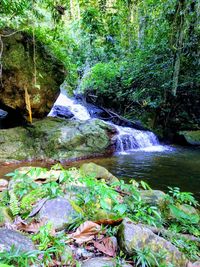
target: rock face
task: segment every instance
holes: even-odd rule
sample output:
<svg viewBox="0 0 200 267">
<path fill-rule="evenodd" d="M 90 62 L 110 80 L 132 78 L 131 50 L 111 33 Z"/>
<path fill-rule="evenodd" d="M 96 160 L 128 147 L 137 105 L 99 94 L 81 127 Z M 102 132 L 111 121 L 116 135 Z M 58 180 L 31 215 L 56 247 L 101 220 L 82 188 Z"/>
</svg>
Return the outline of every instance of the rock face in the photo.
<svg viewBox="0 0 200 267">
<path fill-rule="evenodd" d="M 84 175 L 89 176 L 93 175 L 95 178 L 100 179 L 104 179 L 108 182 L 115 182 L 119 180 L 113 175 L 105 168 L 101 166 L 91 162 L 92 163 L 87 163 L 83 164 L 80 168 L 80 170 Z"/>
<path fill-rule="evenodd" d="M 96 154 L 101 154 L 108 153 L 111 148 L 111 140 L 110 136 L 113 134 L 114 130 L 112 127 L 99 120 L 95 119 L 83 122 L 77 121 L 68 121 L 60 119 L 50 118 L 46 118 L 46 119 L 35 122 L 32 127 L 26 128 L 18 127 L 0 131 L 0 161 L 11 159 L 11 160 L 36 159 L 44 159 L 67 160 L 82 157 L 88 157 L 93 156 Z"/>
<path fill-rule="evenodd" d="M 0 250 L 10 250 L 13 245 L 16 249 L 19 249 L 23 251 L 30 251 L 35 249 L 34 245 L 30 239 L 24 235 L 16 231 L 11 230 L 2 228 L 0 228 Z"/>
<path fill-rule="evenodd" d="M 179 132 L 179 136 L 183 138 L 189 145 L 196 145 L 200 146 L 200 130 L 196 130 L 198 131 L 181 131 Z"/>
<path fill-rule="evenodd" d="M 134 255 L 136 250 L 147 248 L 149 248 L 152 252 L 157 253 L 161 252 L 165 253 L 165 258 L 163 259 L 163 263 L 168 264 L 174 264 L 174 266 L 179 267 L 186 267 L 188 261 L 186 259 L 182 253 L 173 245 L 169 242 L 163 238 L 158 236 L 148 229 L 139 225 L 136 225 L 133 223 L 128 219 L 124 219 L 121 225 L 120 226 L 118 234 L 119 238 L 119 244 L 122 250 L 130 256 Z"/>
<path fill-rule="evenodd" d="M 17 33 L 3 39 L 3 51 L 2 60 L 3 66 L 2 85 L 0 85 L 1 101 L 6 105 L 15 109 L 17 108 L 21 110 L 25 113 L 26 112 L 25 97 L 25 89 L 26 87 L 30 96 L 32 111 L 34 117 L 40 117 L 47 113 L 51 108 L 59 90 L 59 86 L 64 79 L 64 73 L 60 64 L 45 51 L 43 46 L 36 42 L 35 47 L 35 58 L 34 55 L 34 42 L 31 36 L 23 33 Z M 2 34 L 6 35 L 12 33 L 12 30 L 4 30 Z"/>
<path fill-rule="evenodd" d="M 53 226 L 56 230 L 64 229 L 65 225 L 66 225 L 73 222 L 73 219 L 77 214 L 73 208 L 72 207 L 69 201 L 64 198 L 58 197 L 59 198 L 49 200 L 45 203 L 39 212 L 38 217 L 39 215 L 39 219 L 44 220 L 42 219 L 47 219 L 47 222 L 51 222 Z"/>
</svg>

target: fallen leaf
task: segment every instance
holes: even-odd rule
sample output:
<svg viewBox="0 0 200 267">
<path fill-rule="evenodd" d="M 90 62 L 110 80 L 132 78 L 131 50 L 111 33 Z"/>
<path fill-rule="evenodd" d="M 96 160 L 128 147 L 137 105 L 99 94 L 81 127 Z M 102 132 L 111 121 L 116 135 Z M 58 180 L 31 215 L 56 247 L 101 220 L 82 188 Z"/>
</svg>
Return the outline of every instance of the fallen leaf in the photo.
<svg viewBox="0 0 200 267">
<path fill-rule="evenodd" d="M 96 248 L 101 252 L 102 252 L 107 255 L 111 257 L 115 257 L 116 255 L 117 247 L 115 243 L 111 237 L 105 237 L 107 238 L 103 238 L 100 242 L 96 241 L 94 241 L 94 244 L 93 242 L 95 248 Z"/>
<path fill-rule="evenodd" d="M 29 223 L 23 222 L 16 223 L 16 228 L 19 230 L 30 233 L 36 233 L 38 232 L 40 227 L 45 225 L 46 224 L 46 220 L 43 220 L 39 222 L 35 221 L 32 222 L 28 224 Z M 52 235 L 54 235 L 54 231 L 53 230 Z"/>
<path fill-rule="evenodd" d="M 86 221 L 77 228 L 76 232 L 68 236 L 70 237 L 74 239 L 75 239 L 76 243 L 81 244 L 85 242 L 87 242 L 93 239 L 101 230 L 101 226 L 96 223 L 95 223 L 91 221 Z"/>
</svg>

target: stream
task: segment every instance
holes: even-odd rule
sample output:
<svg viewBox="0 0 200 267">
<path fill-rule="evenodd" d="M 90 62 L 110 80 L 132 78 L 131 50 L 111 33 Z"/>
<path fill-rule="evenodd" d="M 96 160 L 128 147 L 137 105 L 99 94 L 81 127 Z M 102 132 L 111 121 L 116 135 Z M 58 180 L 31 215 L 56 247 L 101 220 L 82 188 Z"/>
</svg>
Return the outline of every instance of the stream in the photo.
<svg viewBox="0 0 200 267">
<path fill-rule="evenodd" d="M 183 191 L 192 192 L 199 201 L 200 199 L 200 150 L 196 148 L 172 147 L 171 149 L 167 149 L 163 151 L 142 151 L 144 150 L 133 151 L 129 153 L 117 153 L 111 157 L 103 158 L 98 158 L 74 162 L 64 166 L 67 168 L 74 166 L 79 166 L 86 162 L 93 162 L 105 167 L 116 176 L 123 179 L 127 182 L 131 179 L 146 181 L 153 189 L 159 189 L 167 192 L 167 186 L 178 187 Z M 51 165 L 44 162 L 43 163 L 37 162 L 27 162 L 27 163 L 4 165 L 0 165 L 0 177 L 3 178 L 5 174 L 21 166 L 33 166 L 50 167 Z"/>
</svg>

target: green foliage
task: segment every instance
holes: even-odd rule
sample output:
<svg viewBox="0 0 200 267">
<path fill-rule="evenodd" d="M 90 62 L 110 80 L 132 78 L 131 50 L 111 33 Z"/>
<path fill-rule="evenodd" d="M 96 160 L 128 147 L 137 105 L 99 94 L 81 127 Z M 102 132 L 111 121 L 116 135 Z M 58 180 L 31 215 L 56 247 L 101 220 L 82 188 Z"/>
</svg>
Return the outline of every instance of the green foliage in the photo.
<svg viewBox="0 0 200 267">
<path fill-rule="evenodd" d="M 10 200 L 10 204 L 9 202 L 10 206 L 10 209 L 13 215 L 14 216 L 18 215 L 20 211 L 19 204 L 19 202 L 14 191 L 12 190 L 9 191 Z"/>
<path fill-rule="evenodd" d="M 180 192 L 180 189 L 177 187 L 171 188 L 173 187 L 168 187 L 169 189 L 169 195 L 173 197 L 173 201 L 171 202 L 175 202 L 177 205 L 177 203 L 182 204 L 188 204 L 193 206 L 197 206 L 198 204 L 198 203 L 195 199 L 192 193 L 188 192 Z"/>
<path fill-rule="evenodd" d="M 147 247 L 143 249 L 139 249 L 135 251 L 135 255 L 136 254 L 133 258 L 134 261 L 136 266 L 147 267 L 155 266 L 159 266 L 160 267 L 162 262 L 165 258 L 165 253 L 161 251 L 157 253 L 154 253 Z"/>
<path fill-rule="evenodd" d="M 27 194 L 22 198 L 20 204 L 20 208 L 22 213 L 26 212 L 30 212 L 32 208 L 33 204 L 34 204 L 41 199 L 48 195 L 48 191 L 43 187 L 38 187 Z"/>
<path fill-rule="evenodd" d="M 6 251 L 0 252 L 0 262 L 1 260 L 0 267 L 2 262 L 3 263 L 2 266 L 3 267 L 5 263 L 5 267 L 10 266 L 10 267 L 15 266 L 27 267 L 38 262 L 39 251 L 35 251 L 25 252 L 20 250 L 20 249 L 13 247 L 11 247 L 10 251 Z M 9 265 L 13 264 L 12 265 L 12 266 Z"/>
</svg>

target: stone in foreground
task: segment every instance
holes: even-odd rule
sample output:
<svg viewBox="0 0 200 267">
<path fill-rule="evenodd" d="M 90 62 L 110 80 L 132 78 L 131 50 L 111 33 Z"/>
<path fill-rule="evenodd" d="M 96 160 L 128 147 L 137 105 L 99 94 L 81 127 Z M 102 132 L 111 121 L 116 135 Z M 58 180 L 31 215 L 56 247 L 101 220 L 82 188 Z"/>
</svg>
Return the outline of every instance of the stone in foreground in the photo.
<svg viewBox="0 0 200 267">
<path fill-rule="evenodd" d="M 24 235 L 19 232 L 13 230 L 2 228 L 0 228 L 0 251 L 6 250 L 9 251 L 13 245 L 16 249 L 18 249 L 22 251 L 30 251 L 35 250 L 34 244 L 32 242 L 28 237 Z"/>
<path fill-rule="evenodd" d="M 45 220 L 46 218 L 47 222 L 51 222 L 53 227 L 56 229 L 54 230 L 59 230 L 64 229 L 65 225 L 67 225 L 73 222 L 74 217 L 77 215 L 76 211 L 75 211 L 68 200 L 64 198 L 60 197 L 53 199 L 47 201 L 43 206 L 39 212 L 38 217 L 39 215 L 39 219 L 44 220 Z"/>
<path fill-rule="evenodd" d="M 97 179 L 105 179 L 106 182 L 117 182 L 118 180 L 115 176 L 110 173 L 107 169 L 101 166 L 91 162 L 92 163 L 87 163 L 83 164 L 80 168 L 80 170 L 84 175 L 93 176 Z"/>
<path fill-rule="evenodd" d="M 134 224 L 133 222 L 126 218 L 120 226 L 118 234 L 119 240 L 119 244 L 121 248 L 124 252 L 130 256 L 134 255 L 136 250 L 141 250 L 145 248 L 149 248 L 152 253 L 157 253 L 164 252 L 165 256 L 162 262 L 167 265 L 172 264 L 177 267 L 186 267 L 188 262 L 184 255 L 172 244 L 168 241 L 163 238 L 156 235 L 152 231 L 145 227 Z"/>
<path fill-rule="evenodd" d="M 116 263 L 117 264 L 115 259 L 104 257 L 95 257 L 97 258 L 93 258 L 86 261 L 80 266 L 82 267 L 116 267 Z M 121 263 L 120 267 L 132 267 L 132 265 L 124 263 Z"/>
</svg>

